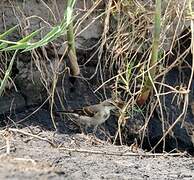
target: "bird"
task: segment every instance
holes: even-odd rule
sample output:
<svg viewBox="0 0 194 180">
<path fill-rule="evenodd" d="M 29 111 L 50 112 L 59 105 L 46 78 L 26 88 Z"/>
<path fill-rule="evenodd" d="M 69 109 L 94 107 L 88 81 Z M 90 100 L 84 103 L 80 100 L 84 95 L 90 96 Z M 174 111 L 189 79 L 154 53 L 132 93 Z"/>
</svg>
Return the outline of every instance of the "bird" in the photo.
<svg viewBox="0 0 194 180">
<path fill-rule="evenodd" d="M 87 128 L 90 127 L 94 127 L 93 132 L 96 132 L 98 126 L 105 122 L 105 121 L 109 119 L 110 115 L 112 110 L 115 110 L 123 105 L 123 102 L 121 101 L 117 101 L 112 99 L 108 99 L 98 104 L 83 107 L 80 109 L 68 110 L 56 111 L 59 113 L 63 113 L 69 115 L 72 120 L 81 127 L 84 127 L 85 131 L 87 131 Z"/>
</svg>

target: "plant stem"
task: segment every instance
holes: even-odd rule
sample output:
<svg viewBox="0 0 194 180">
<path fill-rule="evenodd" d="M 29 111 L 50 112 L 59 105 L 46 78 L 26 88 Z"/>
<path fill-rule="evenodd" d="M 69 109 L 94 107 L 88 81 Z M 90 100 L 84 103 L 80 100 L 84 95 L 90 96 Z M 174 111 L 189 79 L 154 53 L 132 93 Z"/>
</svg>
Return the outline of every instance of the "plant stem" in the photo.
<svg viewBox="0 0 194 180">
<path fill-rule="evenodd" d="M 155 76 L 156 72 L 156 64 L 158 60 L 159 43 L 160 37 L 161 19 L 161 0 L 156 0 L 156 5 L 154 21 L 154 33 L 153 37 L 152 52 L 150 62 L 148 66 L 150 66 L 147 68 L 150 68 L 149 74 L 145 77 L 145 81 L 144 86 L 140 95 L 138 98 L 137 102 L 139 105 L 143 105 L 148 98 L 153 87 L 153 80 Z"/>
</svg>

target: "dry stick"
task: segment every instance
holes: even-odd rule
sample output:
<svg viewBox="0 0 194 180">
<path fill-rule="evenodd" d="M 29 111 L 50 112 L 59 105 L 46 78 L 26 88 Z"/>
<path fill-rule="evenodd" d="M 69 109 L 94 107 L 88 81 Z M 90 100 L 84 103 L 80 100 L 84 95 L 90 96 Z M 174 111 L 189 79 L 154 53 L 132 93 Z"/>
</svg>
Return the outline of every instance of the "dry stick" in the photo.
<svg viewBox="0 0 194 180">
<path fill-rule="evenodd" d="M 189 53 L 190 49 L 189 47 L 186 51 L 185 51 L 178 57 L 177 58 L 172 64 L 161 73 L 157 75 L 156 75 L 154 79 L 157 79 L 165 74 L 167 74 L 175 65 L 178 61 L 186 55 L 186 53 Z M 159 60 L 158 61 L 158 62 L 153 65 L 149 67 L 141 73 L 135 77 L 138 78 L 142 76 L 150 71 L 157 66 L 158 66 L 158 64 L 166 57 L 164 57 Z M 167 57 L 167 54 L 171 54 L 169 53 L 166 54 Z"/>
<path fill-rule="evenodd" d="M 10 144 L 10 139 L 8 138 L 6 138 L 6 154 L 10 154 L 11 145 Z"/>
<path fill-rule="evenodd" d="M 89 16 L 96 8 L 102 1 L 103 0 L 100 0 L 96 1 L 92 7 L 88 10 L 86 12 L 82 17 L 80 23 L 78 20 L 77 23 L 76 22 L 74 26 L 76 27 L 75 32 L 77 35 L 77 36 L 81 34 L 83 31 L 83 30 L 77 33 L 77 32 L 80 28 L 81 25 Z"/>
<path fill-rule="evenodd" d="M 99 19 L 100 21 L 100 18 L 106 13 L 101 13 L 101 14 L 95 17 L 93 17 L 92 21 L 85 26 L 84 24 L 83 30 L 82 28 L 78 33 L 77 30 L 78 32 L 78 28 L 83 21 L 84 20 L 86 19 L 81 20 L 81 21 L 77 26 L 77 28 L 75 24 L 74 27 L 76 27 L 75 33 L 75 37 L 77 37 L 90 27 L 91 27 L 91 25 Z M 90 49 L 93 47 L 88 48 Z M 83 18 L 82 16 L 81 19 Z M 79 18 L 78 21 L 79 23 Z"/>
<path fill-rule="evenodd" d="M 171 86 L 161 82 L 155 82 L 155 84 L 161 84 L 159 85 L 164 86 L 172 90 L 173 91 L 170 91 L 165 93 L 161 93 L 158 95 L 164 95 L 172 93 L 186 94 L 189 93 L 185 90 L 178 90 Z"/>
<path fill-rule="evenodd" d="M 182 9 L 180 13 L 180 15 L 178 19 L 177 26 L 176 26 L 173 38 L 169 52 L 172 52 L 173 46 L 177 35 L 178 29 L 179 31 L 179 27 L 181 20 L 181 19 L 183 15 L 187 1 L 188 0 L 186 0 L 183 2 L 183 6 Z"/>
<path fill-rule="evenodd" d="M 35 162 L 37 161 L 29 158 L 20 158 L 16 157 L 18 158 L 13 158 L 13 160 L 18 161 L 26 162 L 30 162 L 35 165 L 38 164 Z"/>
<path fill-rule="evenodd" d="M 71 152 L 85 153 L 94 154 L 96 154 L 108 155 L 115 156 L 133 156 L 148 157 L 152 157 L 161 156 L 165 157 L 172 156 L 184 156 L 188 154 L 186 152 L 182 153 L 155 153 L 156 154 L 143 152 L 137 153 L 131 152 L 125 153 L 127 152 L 119 152 L 121 153 L 116 152 L 100 151 L 91 150 L 83 149 L 77 149 L 62 147 L 63 148 L 59 148 L 57 149 Z"/>
<path fill-rule="evenodd" d="M 164 127 L 165 129 L 164 124 L 164 119 L 162 106 L 158 92 L 156 87 L 154 83 L 150 72 L 148 70 L 148 75 L 150 79 L 150 81 L 155 92 L 155 94 L 157 98 L 160 110 L 161 114 L 162 124 L 162 126 L 163 134 L 165 130 Z M 163 140 L 163 152 L 165 149 L 165 137 Z"/>
<path fill-rule="evenodd" d="M 56 72 L 54 75 L 54 78 L 52 86 L 51 98 L 50 113 L 52 122 L 55 129 L 57 132 L 57 126 L 55 122 L 55 119 L 53 113 L 54 100 L 56 87 L 58 78 L 57 77 Z"/>
<path fill-rule="evenodd" d="M 185 97 L 184 106 L 183 107 L 183 111 L 182 112 L 172 125 L 170 127 L 164 134 L 163 136 L 152 149 L 150 152 L 153 152 L 156 148 L 164 139 L 174 127 L 181 119 L 183 115 L 184 117 L 184 115 L 187 110 L 186 111 L 188 104 L 188 94 L 186 94 Z"/>
<path fill-rule="evenodd" d="M 192 85 L 192 83 L 194 75 L 194 19 L 192 16 L 191 21 L 191 48 L 192 58 L 192 62 L 191 73 L 188 85 L 187 92 L 189 93 L 191 85 Z M 183 123 L 182 121 L 181 127 L 183 127 L 184 120 L 186 116 L 186 113 L 184 115 Z M 193 14 L 192 8 L 190 8 L 191 14 Z M 188 98 L 188 102 L 187 103 L 189 102 L 189 97 L 187 94 Z M 190 4 L 191 6 L 191 2 L 190 0 Z M 188 103 L 187 106 L 188 108 Z M 188 111 L 184 111 L 186 112 Z"/>
<path fill-rule="evenodd" d="M 162 86 L 169 87 L 167 88 L 174 90 L 171 92 L 170 93 L 176 92 L 174 93 L 185 94 L 189 93 L 185 90 L 183 90 L 179 91 L 172 87 L 166 84 L 159 82 L 161 83 L 157 82 L 154 82 L 160 84 L 162 85 L 160 86 Z M 143 134 L 145 134 L 145 131 L 148 124 L 149 120 L 150 119 L 155 108 L 157 104 L 156 102 L 153 108 L 153 111 L 151 112 L 149 117 L 148 118 L 148 119 L 143 127 L 143 131 L 144 129 Z M 158 96 L 167 94 L 169 93 L 161 93 L 159 94 L 158 95 Z M 142 141 L 141 145 L 142 147 L 142 143 L 143 143 Z"/>
<path fill-rule="evenodd" d="M 47 8 L 52 15 L 52 16 L 54 19 L 55 23 L 57 23 L 57 19 L 54 13 L 48 5 L 42 0 L 40 0 L 43 5 Z"/>
<path fill-rule="evenodd" d="M 7 158 L 8 157 L 12 159 L 8 159 L 10 160 L 13 162 L 14 161 L 28 162 L 30 162 L 34 165 L 38 164 L 35 162 L 37 161 L 29 158 L 21 158 L 9 156 L 6 156 L 10 154 L 1 154 L 0 157 L 2 163 L 2 158 L 6 157 L 6 161 L 8 160 Z"/>
<path fill-rule="evenodd" d="M 10 153 L 11 145 L 10 141 L 11 135 L 10 131 L 6 131 L 8 132 L 3 133 L 3 137 L 5 138 L 6 146 L 6 154 L 9 155 Z"/>
<path fill-rule="evenodd" d="M 150 120 L 157 105 L 157 101 L 153 106 L 153 107 L 150 113 L 149 114 L 148 118 L 144 120 L 146 121 L 145 122 L 141 129 L 139 130 L 140 132 L 143 131 L 142 135 L 141 136 L 141 142 L 140 147 L 144 146 L 143 145 L 143 141 L 146 134 L 146 130 L 148 126 Z"/>
<path fill-rule="evenodd" d="M 81 24 L 94 10 L 102 0 L 98 0 L 100 1 L 95 2 L 94 6 L 90 8 L 84 16 L 83 16 L 81 21 L 74 26 L 77 26 L 77 29 L 74 31 L 76 32 L 78 28 Z M 114 8 L 111 8 L 110 4 L 112 4 L 112 2 L 110 3 L 109 1 L 108 10 L 109 11 L 105 20 L 105 23 L 104 30 L 102 37 L 99 41 L 101 41 L 102 38 L 102 41 L 103 41 L 103 37 L 105 33 L 104 32 L 106 32 L 106 34 L 108 30 L 107 25 L 109 21 L 110 10 Z M 75 36 L 77 36 L 87 29 L 90 25 L 98 19 L 102 17 L 105 13 L 106 12 L 102 13 L 91 21 L 91 23 L 90 23 Z M 94 57 L 97 52 L 99 52 L 98 54 L 99 54 L 102 46 L 103 44 L 104 46 L 103 42 L 101 43 L 101 47 L 100 45 L 93 54 L 84 64 L 85 65 L 89 62 L 90 62 L 93 57 Z M 98 61 L 95 71 L 88 79 L 92 79 L 96 74 L 100 65 L 100 59 L 98 56 Z M 97 46 L 97 45 L 98 44 L 94 45 Z M 105 39 L 104 42 L 106 41 Z"/>
<path fill-rule="evenodd" d="M 11 141 L 10 143 L 12 136 L 12 132 L 11 132 L 7 129 L 3 131 L 2 130 L 1 136 L 4 138 L 6 146 L 5 144 L 4 148 L 2 146 L 1 149 L 2 149 L 6 148 L 6 155 L 9 155 L 10 153 L 11 145 Z"/>
<path fill-rule="evenodd" d="M 12 128 L 7 129 L 12 132 L 16 132 L 22 134 L 33 137 L 34 138 L 42 140 L 47 142 L 53 146 L 54 147 L 56 147 L 56 144 L 55 144 L 50 140 L 44 137 L 43 137 L 30 133 L 17 129 L 13 128 Z"/>
<path fill-rule="evenodd" d="M 182 57 L 183 59 L 187 52 L 188 54 L 190 50 L 190 49 L 189 47 L 187 50 L 186 50 L 178 57 L 176 59 L 170 66 L 167 67 L 169 68 L 167 68 L 162 72 L 160 74 L 156 75 L 155 79 L 157 79 L 162 76 L 166 74 L 173 68 L 174 68 L 174 67 L 179 60 L 181 60 Z"/>
<path fill-rule="evenodd" d="M 121 75 L 126 73 L 126 71 L 125 71 L 121 73 L 120 73 L 117 75 L 109 79 L 102 84 L 95 90 L 94 89 L 94 93 L 95 93 L 100 89 L 106 84 L 112 80 L 116 79 L 117 77 L 121 76 Z"/>
<path fill-rule="evenodd" d="M 126 111 L 126 110 L 130 103 L 130 101 L 128 101 L 126 105 L 124 107 L 123 109 L 122 107 L 121 114 L 119 117 L 118 122 L 118 129 L 115 135 L 114 141 L 113 144 L 117 143 L 116 142 L 116 140 L 119 134 L 119 137 L 121 145 L 122 145 L 121 129 L 122 119 L 124 116 L 123 115 Z"/>
<path fill-rule="evenodd" d="M 103 71 L 101 65 L 100 61 L 102 57 L 104 46 L 106 44 L 107 38 L 107 34 L 109 30 L 110 13 L 111 12 L 112 0 L 109 0 L 109 1 L 106 8 L 106 15 L 104 24 L 104 28 L 102 36 L 102 40 L 98 54 L 98 58 L 100 69 L 100 75 L 102 83 L 104 82 L 104 80 L 102 72 Z M 104 85 L 103 88 L 104 95 L 106 98 L 106 91 Z"/>
</svg>

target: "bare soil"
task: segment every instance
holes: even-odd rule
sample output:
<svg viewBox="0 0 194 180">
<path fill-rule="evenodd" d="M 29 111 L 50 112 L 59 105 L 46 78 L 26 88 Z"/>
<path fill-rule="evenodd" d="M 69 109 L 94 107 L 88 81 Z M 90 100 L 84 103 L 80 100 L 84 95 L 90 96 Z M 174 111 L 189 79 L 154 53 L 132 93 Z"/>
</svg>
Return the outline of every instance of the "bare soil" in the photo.
<svg viewBox="0 0 194 180">
<path fill-rule="evenodd" d="M 155 156 L 146 156 L 142 153 L 136 154 L 131 154 L 129 146 L 116 146 L 104 141 L 98 139 L 91 135 L 85 135 L 71 131 L 71 133 L 67 132 L 69 131 L 65 124 L 64 124 L 62 132 L 56 132 L 50 127 L 52 123 L 47 118 L 45 110 L 44 113 L 33 116 L 26 121 L 16 124 L 1 137 L 0 144 L 0 179 L 12 179 L 16 180 L 29 179 L 74 179 L 123 179 L 190 179 L 194 179 L 194 161 L 192 157 Z M 5 143 L 6 139 L 10 147 L 10 154 L 6 156 L 7 147 Z M 21 120 L 21 114 L 16 116 Z M 63 122 L 62 121 L 60 125 L 61 127 Z"/>
</svg>

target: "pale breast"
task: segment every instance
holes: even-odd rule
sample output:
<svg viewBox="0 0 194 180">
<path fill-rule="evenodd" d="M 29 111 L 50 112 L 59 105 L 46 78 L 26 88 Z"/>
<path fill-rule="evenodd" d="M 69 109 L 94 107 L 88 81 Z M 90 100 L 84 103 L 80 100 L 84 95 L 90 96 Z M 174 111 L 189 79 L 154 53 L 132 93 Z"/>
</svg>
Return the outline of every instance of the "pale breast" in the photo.
<svg viewBox="0 0 194 180">
<path fill-rule="evenodd" d="M 101 124 L 105 122 L 109 117 L 110 115 L 110 111 L 102 111 L 104 112 L 100 112 L 99 121 L 98 119 L 99 124 Z"/>
</svg>

